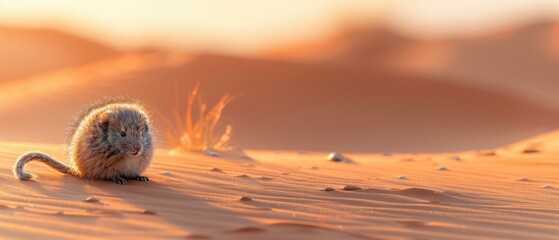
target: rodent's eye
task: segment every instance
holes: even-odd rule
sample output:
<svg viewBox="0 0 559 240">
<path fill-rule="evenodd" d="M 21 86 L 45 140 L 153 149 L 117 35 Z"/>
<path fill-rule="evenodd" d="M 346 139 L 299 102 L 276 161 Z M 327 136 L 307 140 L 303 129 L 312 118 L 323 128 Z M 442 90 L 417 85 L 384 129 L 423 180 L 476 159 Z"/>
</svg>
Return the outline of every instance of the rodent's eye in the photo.
<svg viewBox="0 0 559 240">
<path fill-rule="evenodd" d="M 121 130 L 120 135 L 121 137 L 125 137 L 126 136 L 126 132 L 122 131 Z"/>
</svg>

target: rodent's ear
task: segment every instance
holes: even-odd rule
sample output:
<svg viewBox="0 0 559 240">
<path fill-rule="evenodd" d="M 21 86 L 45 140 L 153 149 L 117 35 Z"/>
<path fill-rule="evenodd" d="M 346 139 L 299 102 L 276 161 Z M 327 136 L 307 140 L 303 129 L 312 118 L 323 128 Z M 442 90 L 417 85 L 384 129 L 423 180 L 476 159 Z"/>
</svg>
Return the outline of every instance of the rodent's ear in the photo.
<svg viewBox="0 0 559 240">
<path fill-rule="evenodd" d="M 99 120 L 99 122 L 104 123 L 108 122 L 108 121 L 110 117 L 110 111 L 105 111 L 107 112 L 104 112 L 100 115 Z"/>
</svg>

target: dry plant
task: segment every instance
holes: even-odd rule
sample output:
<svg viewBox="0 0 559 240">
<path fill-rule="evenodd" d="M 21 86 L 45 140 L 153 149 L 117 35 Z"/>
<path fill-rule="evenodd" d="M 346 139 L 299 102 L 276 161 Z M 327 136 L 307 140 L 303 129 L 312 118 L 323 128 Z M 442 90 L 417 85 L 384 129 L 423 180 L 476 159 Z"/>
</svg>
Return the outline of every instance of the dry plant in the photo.
<svg viewBox="0 0 559 240">
<path fill-rule="evenodd" d="M 175 120 L 175 124 L 176 129 L 167 131 L 166 135 L 169 142 L 183 150 L 190 151 L 205 151 L 209 149 L 218 150 L 222 150 L 228 148 L 232 134 L 232 126 L 227 124 L 224 131 L 220 134 L 215 132 L 225 107 L 236 97 L 230 94 L 224 94 L 215 106 L 208 110 L 208 106 L 202 100 L 199 90 L 200 83 L 197 83 L 187 97 L 187 101 L 186 110 L 183 115 L 180 110 L 178 91 L 175 95 L 175 105 L 173 109 L 173 115 Z M 197 114 L 195 117 L 195 106 L 197 109 Z"/>
</svg>

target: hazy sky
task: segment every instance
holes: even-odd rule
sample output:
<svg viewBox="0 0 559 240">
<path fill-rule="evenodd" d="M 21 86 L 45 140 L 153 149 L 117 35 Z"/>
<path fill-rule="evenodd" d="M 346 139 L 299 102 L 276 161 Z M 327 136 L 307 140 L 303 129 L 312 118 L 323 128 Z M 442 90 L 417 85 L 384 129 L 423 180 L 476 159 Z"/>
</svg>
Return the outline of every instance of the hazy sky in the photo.
<svg viewBox="0 0 559 240">
<path fill-rule="evenodd" d="M 54 27 L 75 32 L 81 35 L 104 41 L 114 46 L 122 48 L 132 48 L 145 45 L 155 45 L 175 48 L 221 50 L 233 53 L 246 53 L 285 42 L 316 38 L 330 34 L 340 28 L 344 23 L 359 22 L 385 22 L 409 34 L 416 34 L 424 37 L 470 33 L 543 15 L 555 17 L 559 16 L 559 0 L 402 0 L 226 0 L 98 0 L 94 1 L 74 0 L 0 0 L 0 24 L 33 27 Z"/>
</svg>

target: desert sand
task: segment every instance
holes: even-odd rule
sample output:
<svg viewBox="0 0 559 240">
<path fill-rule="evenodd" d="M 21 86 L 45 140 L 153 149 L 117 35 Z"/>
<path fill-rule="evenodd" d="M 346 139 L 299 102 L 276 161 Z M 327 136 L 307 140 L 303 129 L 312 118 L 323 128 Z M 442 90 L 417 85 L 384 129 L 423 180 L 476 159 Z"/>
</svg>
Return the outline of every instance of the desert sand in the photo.
<svg viewBox="0 0 559 240">
<path fill-rule="evenodd" d="M 386 30 L 343 33 L 342 38 L 302 46 L 289 46 L 256 58 L 226 56 L 218 54 L 170 52 L 160 50 L 119 52 L 97 43 L 51 31 L 0 29 L 0 33 L 19 37 L 7 43 L 21 42 L 21 49 L 0 46 L 0 53 L 18 54 L 31 46 L 42 56 L 50 56 L 53 50 L 70 54 L 56 59 L 34 58 L 0 62 L 0 238 L 15 239 L 152 239 L 157 238 L 186 239 L 557 239 L 559 235 L 559 132 L 551 131 L 559 127 L 559 114 L 552 104 L 541 104 L 551 98 L 528 99 L 515 90 L 530 85 L 520 75 L 511 81 L 511 88 L 503 87 L 505 79 L 499 78 L 490 88 L 468 80 L 453 64 L 459 63 L 467 74 L 480 66 L 462 63 L 456 59 L 469 59 L 467 53 L 488 54 L 514 48 L 523 42 L 507 45 L 509 35 L 469 39 L 473 50 L 457 51 L 468 47 L 468 43 L 416 41 L 399 36 Z M 63 144 L 65 129 L 82 106 L 103 97 L 130 94 L 147 103 L 152 110 L 158 135 L 156 155 L 146 174 L 151 182 L 132 182 L 125 186 L 103 181 L 88 181 L 61 175 L 39 163 L 31 163 L 25 169 L 37 177 L 30 181 L 17 181 L 10 172 L 15 159 L 24 152 L 40 150 L 67 162 Z M 224 121 L 233 125 L 233 150 L 222 152 L 217 156 L 174 150 L 164 137 L 164 132 L 173 127 L 164 120 L 171 118 L 176 92 L 184 94 L 200 81 L 202 97 L 211 105 L 224 94 L 243 94 L 224 111 Z M 350 162 L 334 162 L 326 159 L 331 151 L 340 151 Z M 550 80 L 548 85 L 536 84 L 538 89 L 553 91 L 555 86 Z M 35 35 L 51 41 L 34 42 Z M 486 66 L 492 71 L 502 66 Z M 361 40 L 353 38 L 355 34 L 363 36 Z"/>
<path fill-rule="evenodd" d="M 437 154 L 348 154 L 354 163 L 327 162 L 325 152 L 286 152 L 252 151 L 226 153 L 219 157 L 212 157 L 197 153 L 184 153 L 161 148 L 157 152 L 152 166 L 145 174 L 151 178 L 151 182 L 133 182 L 125 186 L 99 181 L 86 182 L 80 179 L 60 175 L 40 164 L 30 164 L 27 169 L 38 177 L 31 182 L 21 182 L 12 178 L 10 169 L 14 159 L 22 152 L 32 149 L 42 150 L 63 159 L 62 146 L 58 145 L 5 142 L 0 143 L 0 182 L 3 187 L 0 199 L 0 235 L 9 238 L 47 238 L 66 239 L 89 238 L 162 238 L 223 239 L 486 239 L 557 239 L 559 232 L 559 181 L 557 177 L 559 133 L 552 133 L 490 152 L 468 152 Z"/>
<path fill-rule="evenodd" d="M 118 53 L 118 51 L 97 42 L 75 36 L 61 31 L 50 29 L 26 29 L 0 26 L 0 56 L 2 56 L 2 61 L 0 64 L 0 83 L 2 82 L 60 69 L 65 67 L 78 66 L 92 61 L 101 59 Z"/>
<path fill-rule="evenodd" d="M 416 75 L 438 76 L 440 80 L 457 82 L 463 84 L 515 96 L 549 108 L 559 109 L 558 98 L 556 91 L 559 84 L 556 80 L 558 75 L 559 55 L 558 47 L 559 23 L 555 20 L 547 20 L 543 19 L 500 27 L 471 35 L 448 38 L 417 38 L 399 33 L 388 27 L 380 25 L 351 27 L 347 29 L 341 29 L 339 33 L 324 39 L 319 39 L 313 42 L 294 43 L 280 46 L 263 51 L 259 56 L 266 58 L 330 65 L 342 65 L 348 67 L 367 69 L 387 69 L 398 72 L 406 71 Z"/>
<path fill-rule="evenodd" d="M 375 71 L 223 56 L 219 55 L 154 52 L 126 53 L 77 67 L 72 67 L 0 84 L 0 139 L 12 141 L 30 141 L 53 143 L 63 143 L 65 129 L 81 107 L 105 96 L 131 95 L 141 99 L 155 108 L 156 126 L 163 131 L 170 127 L 161 117 L 171 119 L 176 90 L 183 95 L 199 81 L 203 98 L 212 105 L 224 93 L 243 94 L 226 109 L 225 119 L 234 125 L 234 142 L 239 147 L 249 149 L 372 152 L 436 152 L 491 148 L 506 145 L 559 127 L 559 114 L 549 109 L 502 94 L 453 83 L 437 78 L 411 76 L 394 72 Z"/>
</svg>

